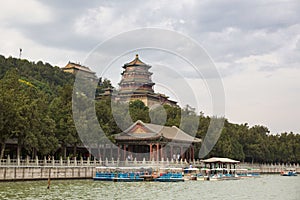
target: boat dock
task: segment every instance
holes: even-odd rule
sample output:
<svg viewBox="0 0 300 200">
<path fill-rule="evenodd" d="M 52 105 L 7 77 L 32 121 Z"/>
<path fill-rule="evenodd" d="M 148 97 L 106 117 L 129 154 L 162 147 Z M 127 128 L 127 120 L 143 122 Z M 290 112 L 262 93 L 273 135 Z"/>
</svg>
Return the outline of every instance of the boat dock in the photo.
<svg viewBox="0 0 300 200">
<path fill-rule="evenodd" d="M 92 179 L 96 172 L 95 168 L 100 166 L 121 167 L 158 167 L 162 168 L 165 167 L 184 168 L 189 166 L 190 164 L 194 167 L 201 167 L 201 164 L 200 160 L 194 160 L 190 162 L 183 160 L 174 160 L 148 161 L 142 160 L 144 161 L 118 161 L 105 159 L 105 161 L 99 160 L 88 160 L 79 159 L 81 160 L 72 159 L 62 160 L 64 159 L 56 160 L 53 159 L 49 160 L 45 158 L 41 160 L 37 159 L 32 160 L 28 159 L 23 160 L 19 159 L 6 159 L 0 160 L 0 181 L 11 181 L 34 180 L 45 180 L 49 178 L 54 179 Z M 300 171 L 300 167 L 299 164 L 261 164 L 239 163 L 236 168 L 245 169 L 256 169 L 260 171 L 260 174 L 280 174 L 284 170 L 288 168 L 293 168 L 299 175 Z"/>
</svg>

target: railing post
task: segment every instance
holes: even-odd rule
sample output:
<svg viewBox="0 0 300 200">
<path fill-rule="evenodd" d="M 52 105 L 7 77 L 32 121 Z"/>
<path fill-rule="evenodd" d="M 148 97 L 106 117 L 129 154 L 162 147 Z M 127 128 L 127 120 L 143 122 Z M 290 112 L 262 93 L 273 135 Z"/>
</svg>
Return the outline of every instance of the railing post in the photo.
<svg viewBox="0 0 300 200">
<path fill-rule="evenodd" d="M 90 157 L 88 157 L 87 160 L 87 165 L 90 166 Z"/>
<path fill-rule="evenodd" d="M 10 165 L 11 161 L 10 156 L 9 154 L 7 158 L 7 163 L 5 164 Z"/>
<path fill-rule="evenodd" d="M 74 166 L 77 166 L 77 160 L 75 156 L 74 159 Z"/>
<path fill-rule="evenodd" d="M 44 158 L 44 165 L 47 165 L 47 160 L 45 155 Z"/>
<path fill-rule="evenodd" d="M 18 155 L 17 160 L 17 166 L 20 166 L 20 157 Z"/>
<path fill-rule="evenodd" d="M 29 156 L 28 155 L 26 156 L 25 165 L 28 166 L 29 164 Z"/>
<path fill-rule="evenodd" d="M 83 157 L 81 157 L 80 164 L 81 162 L 81 166 L 83 166 Z"/>
<path fill-rule="evenodd" d="M 36 156 L 35 161 L 37 167 L 39 164 L 38 156 Z"/>
<path fill-rule="evenodd" d="M 71 165 L 70 164 L 70 159 L 68 155 L 67 160 L 67 166 Z"/>
<path fill-rule="evenodd" d="M 146 160 L 144 156 L 142 163 L 144 166 L 146 164 Z"/>
<path fill-rule="evenodd" d="M 115 164 L 113 156 L 112 159 L 112 164 L 114 167 Z"/>
<path fill-rule="evenodd" d="M 63 166 L 63 160 L 61 155 L 60 158 L 60 165 Z"/>
<path fill-rule="evenodd" d="M 137 160 L 135 156 L 134 161 L 134 165 L 138 164 L 137 163 Z"/>
</svg>

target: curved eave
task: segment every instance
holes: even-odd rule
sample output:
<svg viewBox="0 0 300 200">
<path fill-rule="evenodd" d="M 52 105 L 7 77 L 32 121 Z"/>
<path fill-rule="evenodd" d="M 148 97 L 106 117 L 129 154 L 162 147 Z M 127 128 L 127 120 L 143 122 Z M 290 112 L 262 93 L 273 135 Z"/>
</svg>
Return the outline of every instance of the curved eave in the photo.
<svg viewBox="0 0 300 200">
<path fill-rule="evenodd" d="M 176 139 L 168 138 L 164 137 L 159 135 L 150 137 L 148 136 L 142 137 L 137 134 L 135 138 L 133 135 L 116 136 L 113 138 L 117 141 L 143 141 L 154 140 L 158 140 L 158 139 L 162 141 L 174 142 L 187 143 L 201 143 L 201 139 L 196 138 L 193 140 Z"/>
<path fill-rule="evenodd" d="M 152 86 L 156 84 L 152 82 L 144 82 L 130 81 L 122 81 L 122 79 L 120 83 L 118 83 L 119 86 L 120 84 L 120 86 L 124 84 L 126 84 L 130 85 L 128 84 L 133 85 L 139 85 L 139 87 L 143 85 L 147 85 Z"/>
<path fill-rule="evenodd" d="M 130 141 L 128 140 L 133 141 L 131 140 L 138 141 L 143 141 L 152 140 L 156 140 L 160 138 L 160 136 L 144 137 L 136 137 L 128 135 L 126 136 L 116 136 L 113 138 L 117 141 Z"/>
</svg>

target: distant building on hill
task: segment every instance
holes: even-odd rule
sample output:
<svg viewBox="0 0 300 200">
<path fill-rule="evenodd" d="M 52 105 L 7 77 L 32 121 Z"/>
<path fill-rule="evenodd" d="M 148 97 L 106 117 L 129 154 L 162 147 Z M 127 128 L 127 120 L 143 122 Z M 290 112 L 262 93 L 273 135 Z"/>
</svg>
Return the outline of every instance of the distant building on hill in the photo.
<svg viewBox="0 0 300 200">
<path fill-rule="evenodd" d="M 84 76 L 87 78 L 97 79 L 95 78 L 97 78 L 96 73 L 97 72 L 94 72 L 89 68 L 85 66 L 75 63 L 69 61 L 67 65 L 61 69 L 65 72 L 70 73 L 71 73 L 75 75 L 76 75 L 79 70 L 82 74 Z"/>
<path fill-rule="evenodd" d="M 153 87 L 156 84 L 152 82 L 151 78 L 152 72 L 148 72 L 151 67 L 150 65 L 146 64 L 140 60 L 137 53 L 135 59 L 130 62 L 123 65 L 124 71 L 121 73 L 122 77 L 119 83 L 119 90 L 114 93 L 112 89 L 108 88 L 105 92 L 99 96 L 100 100 L 103 96 L 110 96 L 116 101 L 123 102 L 127 102 L 137 100 L 141 100 L 146 106 L 150 107 L 156 104 L 177 106 L 177 102 L 169 99 L 165 94 L 155 93 Z"/>
</svg>

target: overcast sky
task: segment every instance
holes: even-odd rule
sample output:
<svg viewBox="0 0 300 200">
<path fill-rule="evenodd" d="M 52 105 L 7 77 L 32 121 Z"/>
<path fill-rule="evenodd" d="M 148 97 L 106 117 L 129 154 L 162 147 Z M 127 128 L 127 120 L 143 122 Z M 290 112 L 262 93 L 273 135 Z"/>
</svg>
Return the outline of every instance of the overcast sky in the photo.
<svg viewBox="0 0 300 200">
<path fill-rule="evenodd" d="M 113 49 L 107 49 L 106 53 L 101 55 L 115 59 L 105 76 L 113 81 L 114 87 L 120 81 L 121 65 L 132 60 L 137 52 L 141 59 L 152 66 L 153 79 L 156 83 L 155 91 L 165 93 L 173 99 L 179 101 L 181 105 L 189 104 L 208 115 L 213 115 L 211 91 L 209 91 L 209 80 L 220 78 L 223 83 L 225 98 L 225 115 L 231 122 L 263 125 L 268 127 L 272 133 L 288 132 L 292 131 L 300 134 L 300 91 L 300 1 L 296 0 L 258 0 L 247 1 L 233 0 L 207 0 L 198 1 L 194 0 L 170 1 L 71 1 L 47 0 L 41 1 L 29 0 L 25 1 L 9 0 L 1 0 L 0 15 L 0 54 L 7 56 L 19 57 L 19 48 L 23 49 L 22 58 L 34 61 L 41 60 L 62 67 L 69 61 L 85 63 L 88 55 L 96 46 L 121 33 L 147 27 L 160 28 L 174 31 L 192 39 L 200 45 L 211 59 L 219 73 L 219 77 L 213 77 L 205 76 L 200 78 L 194 74 L 192 70 L 188 70 L 190 64 L 182 59 L 153 50 L 134 50 L 118 56 Z M 185 87 L 190 87 L 198 104 L 190 98 L 184 98 Z M 181 76 L 182 83 L 174 81 L 168 78 Z M 123 46 L 129 45 L 125 40 L 119 43 Z"/>
</svg>

